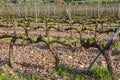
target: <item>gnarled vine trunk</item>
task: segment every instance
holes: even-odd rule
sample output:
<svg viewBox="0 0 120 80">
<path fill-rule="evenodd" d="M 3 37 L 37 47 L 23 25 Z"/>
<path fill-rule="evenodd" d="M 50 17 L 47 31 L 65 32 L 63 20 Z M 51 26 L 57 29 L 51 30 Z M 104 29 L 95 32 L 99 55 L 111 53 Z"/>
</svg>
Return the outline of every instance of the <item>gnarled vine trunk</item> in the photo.
<svg viewBox="0 0 120 80">
<path fill-rule="evenodd" d="M 12 67 L 13 61 L 13 46 L 14 46 L 17 39 L 16 34 L 15 32 L 14 35 L 11 40 L 9 48 L 9 52 L 8 65 L 10 67 Z"/>
<path fill-rule="evenodd" d="M 59 58 L 57 54 L 53 48 L 52 49 L 50 45 L 48 45 L 49 50 L 50 50 L 54 57 L 55 61 L 55 69 L 57 69 L 59 65 Z"/>
<path fill-rule="evenodd" d="M 104 56 L 106 60 L 108 70 L 111 72 L 113 79 L 113 80 L 117 80 L 117 77 L 119 80 L 118 76 L 119 78 L 118 74 L 120 74 L 120 70 L 119 72 L 116 68 L 115 61 L 113 58 L 114 54 L 115 55 L 119 56 L 118 55 L 116 55 L 120 53 L 120 51 L 116 51 L 115 46 L 115 41 L 114 44 L 112 44 L 109 50 L 105 52 L 107 53 L 104 54 Z M 117 65 L 119 65 L 118 63 Z M 115 51 L 115 52 L 114 53 L 114 51 Z M 113 55 L 113 56 L 112 57 L 112 55 Z"/>
</svg>

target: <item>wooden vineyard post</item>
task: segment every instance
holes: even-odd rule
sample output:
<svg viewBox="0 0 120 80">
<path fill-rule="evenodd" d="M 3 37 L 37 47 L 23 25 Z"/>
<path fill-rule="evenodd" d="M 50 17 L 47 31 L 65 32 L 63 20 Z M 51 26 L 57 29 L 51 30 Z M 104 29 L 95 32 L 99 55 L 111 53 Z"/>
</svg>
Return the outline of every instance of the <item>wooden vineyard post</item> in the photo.
<svg viewBox="0 0 120 80">
<path fill-rule="evenodd" d="M 27 16 L 28 12 L 27 11 L 27 6 L 25 1 L 24 6 L 24 12 L 25 18 L 27 21 Z"/>
<path fill-rule="evenodd" d="M 47 9 L 48 13 L 48 17 L 50 17 L 50 4 L 48 3 Z"/>
<path fill-rule="evenodd" d="M 56 12 L 57 8 L 55 7 L 55 3 L 54 6 L 54 18 L 56 16 Z"/>
<path fill-rule="evenodd" d="M 69 19 L 70 31 L 70 39 L 73 35 L 72 28 L 73 24 L 72 26 L 73 21 L 72 23 L 71 12 L 71 7 L 70 9 L 71 3 L 69 3 L 68 2 L 66 11 Z"/>
<path fill-rule="evenodd" d="M 98 7 L 98 19 L 102 18 L 101 17 L 101 2 L 99 0 Z"/>
<path fill-rule="evenodd" d="M 38 27 L 37 24 L 38 20 L 38 16 L 37 5 L 37 1 L 36 0 L 34 1 L 35 13 L 35 26 L 33 27 Z"/>
<path fill-rule="evenodd" d="M 48 37 L 49 35 L 49 30 L 48 19 L 47 20 L 44 16 L 45 24 L 45 28 L 46 32 L 45 36 Z"/>
<path fill-rule="evenodd" d="M 98 37 L 97 36 L 97 29 L 99 24 L 97 19 L 96 18 L 95 25 L 96 23 L 95 27 L 95 31 L 94 38 Z"/>
<path fill-rule="evenodd" d="M 118 9 L 118 17 L 120 20 L 120 4 L 119 2 Z"/>
<path fill-rule="evenodd" d="M 86 18 L 88 15 L 88 7 L 86 3 Z"/>
</svg>

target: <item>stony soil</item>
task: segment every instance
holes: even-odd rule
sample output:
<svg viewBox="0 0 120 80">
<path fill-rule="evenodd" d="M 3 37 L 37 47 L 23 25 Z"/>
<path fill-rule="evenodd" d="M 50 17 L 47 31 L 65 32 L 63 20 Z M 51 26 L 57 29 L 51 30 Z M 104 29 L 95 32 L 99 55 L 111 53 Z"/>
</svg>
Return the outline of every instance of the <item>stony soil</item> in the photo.
<svg viewBox="0 0 120 80">
<path fill-rule="evenodd" d="M 25 46 L 24 47 L 21 43 L 17 42 L 14 47 L 14 55 L 13 53 L 14 61 L 13 70 L 18 71 L 16 70 L 20 70 L 23 73 L 28 73 L 37 75 L 39 74 L 44 77 L 46 78 L 53 79 L 57 78 L 56 79 L 60 78 L 56 73 L 54 67 L 54 63 L 55 61 L 53 56 L 46 45 L 45 44 L 41 42 L 32 44 L 29 44 Z M 76 48 L 76 50 L 67 46 L 59 45 L 55 45 L 57 46 L 52 46 L 52 48 L 55 48 L 55 52 L 59 55 L 60 63 L 62 65 L 64 65 L 70 68 L 81 70 L 83 70 L 87 69 L 87 68 L 92 61 L 99 52 L 100 51 L 96 48 L 91 47 L 91 48 L 86 49 Z M 3 71 L 5 70 L 5 66 L 7 63 L 8 57 L 9 45 L 9 41 L 1 40 L 0 41 L 0 55 L 1 53 L 0 60 L 0 70 Z M 48 35 L 58 37 L 56 36 L 63 37 L 69 37 L 69 32 L 61 32 L 53 31 Z M 97 61 L 95 65 L 99 65 L 103 68 L 106 68 L 106 64 L 104 58 L 101 56 L 98 61 Z M 108 33 L 110 34 L 98 34 L 98 36 L 96 36 L 102 40 L 107 39 L 108 39 L 112 33 Z M 120 57 L 116 56 L 118 57 L 113 56 L 113 57 L 115 61 L 114 61 L 116 65 L 115 65 L 118 70 L 120 70 L 120 61 L 119 63 Z M 43 36 L 45 33 L 44 31 L 29 31 L 30 35 L 38 35 L 39 32 L 42 33 Z M 89 38 L 89 37 L 93 36 L 93 34 L 83 33 L 83 37 Z M 19 35 L 23 35 L 24 34 L 24 30 L 20 29 L 21 30 L 17 30 L 17 34 Z M 7 32 L 6 31 L 6 30 L 2 28 L 0 28 L 0 33 L 1 35 Z M 13 30 L 8 30 L 7 34 L 12 34 Z M 74 36 L 78 38 L 79 38 L 77 33 L 74 33 Z M 53 72 L 54 72 L 54 74 L 50 74 Z"/>
</svg>

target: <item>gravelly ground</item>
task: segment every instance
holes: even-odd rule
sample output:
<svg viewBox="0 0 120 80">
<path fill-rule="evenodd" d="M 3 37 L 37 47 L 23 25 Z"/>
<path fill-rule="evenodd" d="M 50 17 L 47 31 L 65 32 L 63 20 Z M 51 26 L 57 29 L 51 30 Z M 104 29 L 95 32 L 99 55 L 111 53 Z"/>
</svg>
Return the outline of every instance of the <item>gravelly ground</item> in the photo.
<svg viewBox="0 0 120 80">
<path fill-rule="evenodd" d="M 36 44 L 31 44 L 24 46 L 21 45 L 21 43 L 16 43 L 16 45 L 14 47 L 14 55 L 13 53 L 15 63 L 14 64 L 14 68 L 15 70 L 19 70 L 24 73 L 27 72 L 33 74 L 39 74 L 47 78 L 59 78 L 59 76 L 55 74 L 51 74 L 51 72 L 55 71 L 54 68 L 54 58 L 53 56 L 47 47 L 44 43 L 41 42 Z M 52 46 L 54 47 L 56 52 L 59 56 L 60 62 L 60 64 L 63 64 L 67 66 L 68 67 L 76 69 L 82 70 L 86 69 L 95 57 L 99 52 L 99 50 L 95 48 L 92 47 L 84 50 L 84 51 L 80 49 L 79 48 L 76 52 L 72 51 L 72 48 L 66 46 L 60 45 L 56 45 L 58 46 Z M 1 71 L 5 69 L 5 65 L 7 64 L 8 55 L 9 45 L 9 41 L 6 41 L 0 40 L 0 55 L 1 53 L 0 60 L 0 69 Z M 69 37 L 69 33 L 59 32 L 54 32 L 56 31 L 50 33 L 51 36 L 57 36 L 59 35 L 61 37 Z M 100 65 L 102 67 L 106 68 L 106 64 L 104 58 L 101 56 L 97 62 L 96 64 Z M 105 40 L 103 39 L 108 39 L 110 36 L 108 36 L 108 34 L 98 34 L 98 36 L 99 38 Z M 118 70 L 120 70 L 119 67 L 120 67 L 119 63 L 120 65 L 119 59 L 120 61 L 120 57 L 116 57 L 115 63 L 117 66 Z M 83 33 L 83 36 L 87 38 L 93 36 L 91 35 L 86 35 L 86 33 Z M 17 31 L 18 35 L 20 33 L 21 35 L 25 33 L 21 30 L 19 30 Z M 38 34 L 31 31 L 29 35 Z M 3 28 L 0 33 L 1 34 L 5 32 L 5 31 Z M 78 34 L 76 33 L 73 35 L 78 36 Z M 12 33 L 12 31 L 7 32 L 10 33 Z M 111 35 L 111 33 L 109 34 L 110 35 Z M 44 35 L 44 32 L 43 33 Z"/>
<path fill-rule="evenodd" d="M 55 77 L 56 73 L 55 75 L 51 74 L 53 75 L 49 74 L 54 71 L 54 60 L 53 56 L 49 50 L 48 49 L 46 45 L 42 43 L 37 43 L 39 44 L 31 44 L 24 47 L 16 44 L 16 46 L 14 46 L 14 55 L 13 53 L 15 63 L 14 65 L 14 69 L 19 70 L 24 73 L 27 72 L 27 73 L 36 74 L 36 75 L 39 74 L 43 76 L 48 78 L 52 78 Z M 61 46 L 56 46 L 55 49 L 56 49 L 56 53 L 59 55 L 60 63 L 60 64 L 64 65 L 63 64 L 70 68 L 72 68 L 80 70 L 85 70 L 89 65 L 98 53 L 99 52 L 96 48 L 92 48 L 86 49 L 87 50 L 83 52 L 79 51 L 75 52 L 71 52 L 70 48 L 65 46 L 63 46 L 59 45 Z M 0 50 L 1 48 L 0 55 L 1 53 L 0 60 L 0 69 L 3 70 L 4 70 L 5 64 L 7 64 L 8 52 L 8 50 L 9 44 L 2 41 L 0 41 L 0 46 L 1 44 Z M 102 67 L 106 68 L 106 64 L 104 58 L 101 56 L 99 60 L 98 60 L 96 64 L 100 65 Z M 57 75 L 56 77 L 58 77 Z"/>
</svg>

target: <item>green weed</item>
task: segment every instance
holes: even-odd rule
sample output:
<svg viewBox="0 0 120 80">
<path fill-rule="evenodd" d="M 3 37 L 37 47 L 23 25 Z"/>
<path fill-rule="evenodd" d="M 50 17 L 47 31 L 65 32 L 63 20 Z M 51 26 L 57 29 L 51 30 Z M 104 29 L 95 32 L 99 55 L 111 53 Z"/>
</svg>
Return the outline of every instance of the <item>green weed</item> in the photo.
<svg viewBox="0 0 120 80">
<path fill-rule="evenodd" d="M 105 69 L 102 69 L 99 67 L 96 68 L 92 71 L 92 77 L 88 74 L 91 74 L 91 73 L 88 72 L 87 74 L 76 74 L 74 73 L 74 69 L 71 69 L 63 66 L 59 66 L 59 68 L 57 70 L 58 75 L 63 78 L 66 78 L 66 80 L 89 80 L 87 79 L 94 80 L 112 80 L 112 77 L 109 71 Z"/>
</svg>

